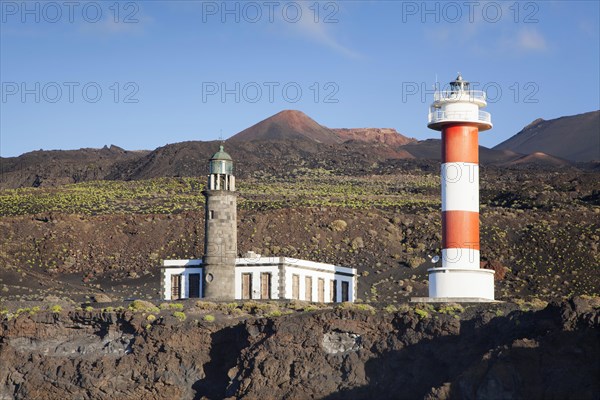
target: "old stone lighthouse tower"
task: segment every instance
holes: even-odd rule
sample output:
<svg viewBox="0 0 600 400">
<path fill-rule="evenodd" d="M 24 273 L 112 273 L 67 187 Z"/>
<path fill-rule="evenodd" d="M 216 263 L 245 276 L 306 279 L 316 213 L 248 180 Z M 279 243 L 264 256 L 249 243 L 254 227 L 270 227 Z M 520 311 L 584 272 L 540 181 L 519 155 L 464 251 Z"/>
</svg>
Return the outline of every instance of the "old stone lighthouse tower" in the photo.
<svg viewBox="0 0 600 400">
<path fill-rule="evenodd" d="M 213 155 L 209 162 L 209 172 L 207 186 L 203 193 L 206 199 L 205 206 L 205 247 L 203 259 L 204 289 L 204 297 L 212 299 L 235 299 L 235 269 L 237 253 L 237 224 L 235 180 L 233 173 L 233 163 L 229 154 L 225 152 L 221 144 L 219 151 Z"/>
</svg>

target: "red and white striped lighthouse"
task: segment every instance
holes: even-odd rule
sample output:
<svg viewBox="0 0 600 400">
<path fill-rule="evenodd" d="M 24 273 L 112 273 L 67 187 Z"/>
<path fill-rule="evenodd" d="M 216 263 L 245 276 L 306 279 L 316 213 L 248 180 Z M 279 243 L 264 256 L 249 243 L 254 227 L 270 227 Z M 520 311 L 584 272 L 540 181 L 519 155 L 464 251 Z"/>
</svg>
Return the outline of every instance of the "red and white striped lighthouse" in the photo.
<svg viewBox="0 0 600 400">
<path fill-rule="evenodd" d="M 463 80 L 460 73 L 454 82 L 450 82 L 450 90 L 437 90 L 434 95 L 434 101 L 430 107 L 428 127 L 442 132 L 441 190 L 442 194 L 442 267 L 429 269 L 429 298 L 455 298 L 479 300 L 494 300 L 494 271 L 480 268 L 479 217 L 479 176 L 478 153 L 478 133 L 492 128 L 490 113 L 479 110 L 487 105 L 485 92 L 471 90 L 468 82 Z"/>
</svg>

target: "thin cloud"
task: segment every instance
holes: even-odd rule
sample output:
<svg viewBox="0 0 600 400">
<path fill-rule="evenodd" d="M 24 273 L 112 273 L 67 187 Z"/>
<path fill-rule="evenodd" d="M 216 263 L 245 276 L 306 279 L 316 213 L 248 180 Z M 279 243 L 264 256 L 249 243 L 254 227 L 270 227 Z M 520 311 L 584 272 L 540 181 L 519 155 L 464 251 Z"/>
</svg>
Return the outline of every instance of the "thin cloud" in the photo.
<svg viewBox="0 0 600 400">
<path fill-rule="evenodd" d="M 548 48 L 545 38 L 537 30 L 529 29 L 524 29 L 519 32 L 517 38 L 516 44 L 520 49 L 528 51 L 544 51 Z"/>
<path fill-rule="evenodd" d="M 281 20 L 282 23 L 290 27 L 291 30 L 295 33 L 321 45 L 329 48 L 349 58 L 359 58 L 362 56 L 359 53 L 340 43 L 334 36 L 330 28 L 336 25 L 336 23 L 327 23 L 323 21 L 314 22 L 313 11 L 309 9 L 310 4 L 302 3 L 295 3 L 300 4 L 302 11 L 302 16 L 299 21 L 294 23 Z"/>
</svg>

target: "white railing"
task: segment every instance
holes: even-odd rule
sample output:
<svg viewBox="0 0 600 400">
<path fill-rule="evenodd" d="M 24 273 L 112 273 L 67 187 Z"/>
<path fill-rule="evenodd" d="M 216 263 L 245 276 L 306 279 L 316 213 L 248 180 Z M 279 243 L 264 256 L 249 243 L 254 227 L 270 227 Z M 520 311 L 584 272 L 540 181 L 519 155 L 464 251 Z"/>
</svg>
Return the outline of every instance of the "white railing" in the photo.
<svg viewBox="0 0 600 400">
<path fill-rule="evenodd" d="M 429 113 L 429 117 L 428 118 L 429 124 L 433 123 L 449 121 L 468 122 L 481 122 L 491 124 L 491 114 L 485 111 L 471 112 L 447 111 L 434 111 Z"/>
<path fill-rule="evenodd" d="M 484 91 L 474 90 L 459 91 L 449 90 L 444 90 L 442 91 L 436 91 L 434 94 L 434 101 L 445 101 L 450 100 L 459 101 L 463 101 L 476 102 L 474 101 L 485 102 L 486 100 L 486 94 Z"/>
</svg>

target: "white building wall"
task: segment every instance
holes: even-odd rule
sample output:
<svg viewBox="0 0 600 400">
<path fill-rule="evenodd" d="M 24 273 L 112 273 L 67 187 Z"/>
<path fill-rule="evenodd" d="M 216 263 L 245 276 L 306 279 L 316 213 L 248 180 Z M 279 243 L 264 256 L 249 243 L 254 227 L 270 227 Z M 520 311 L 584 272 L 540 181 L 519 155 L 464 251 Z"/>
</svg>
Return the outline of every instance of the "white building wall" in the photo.
<svg viewBox="0 0 600 400">
<path fill-rule="evenodd" d="M 299 300 L 308 301 L 306 297 L 306 277 L 312 277 L 312 302 L 318 302 L 318 279 L 324 279 L 324 302 L 329 302 L 330 298 L 330 282 L 336 278 L 333 273 L 329 272 L 314 271 L 286 265 L 285 268 L 285 285 L 287 297 L 291 299 L 292 298 L 293 284 L 293 275 L 299 275 Z"/>
<path fill-rule="evenodd" d="M 171 300 L 171 277 L 174 275 L 182 275 L 181 288 L 181 298 L 188 298 L 190 293 L 189 282 L 189 275 L 195 273 L 200 274 L 200 285 L 199 290 L 200 296 L 202 296 L 203 286 L 202 271 L 203 271 L 201 267 L 179 267 L 175 268 L 165 268 L 163 275 L 163 299 L 167 300 Z"/>
<path fill-rule="evenodd" d="M 242 274 L 247 273 L 252 273 L 252 288 L 251 299 L 261 299 L 261 273 L 271 273 L 271 299 L 279 299 L 279 267 L 275 265 L 273 266 L 237 266 L 235 272 L 235 299 L 242 299 Z"/>
<path fill-rule="evenodd" d="M 324 294 L 323 299 L 325 303 L 329 303 L 331 295 L 330 290 L 330 281 L 336 280 L 337 301 L 341 301 L 342 291 L 342 282 L 348 282 L 348 301 L 356 301 L 356 286 L 357 274 L 356 269 L 309 261 L 280 257 L 258 257 L 254 259 L 238 258 L 235 270 L 235 298 L 238 300 L 242 299 L 242 273 L 252 273 L 252 288 L 251 299 L 261 299 L 261 273 L 271 273 L 271 299 L 279 299 L 280 279 L 284 279 L 286 298 L 292 300 L 293 284 L 293 275 L 299 275 L 299 300 L 306 300 L 306 277 L 310 276 L 312 280 L 312 301 L 317 302 L 319 298 L 318 287 L 319 278 L 324 280 Z M 163 260 L 163 290 L 162 297 L 166 300 L 171 300 L 171 275 L 182 275 L 181 290 L 181 298 L 189 298 L 189 274 L 199 273 L 201 277 L 200 282 L 200 295 L 203 295 L 203 275 L 202 262 L 199 258 L 189 260 Z M 279 273 L 283 264 L 283 276 Z M 353 274 L 351 276 L 341 274 Z"/>
</svg>

